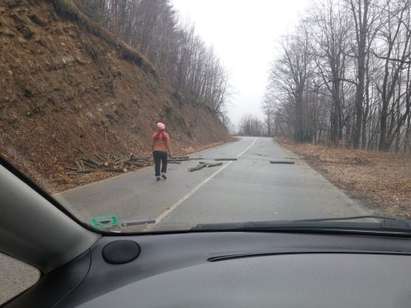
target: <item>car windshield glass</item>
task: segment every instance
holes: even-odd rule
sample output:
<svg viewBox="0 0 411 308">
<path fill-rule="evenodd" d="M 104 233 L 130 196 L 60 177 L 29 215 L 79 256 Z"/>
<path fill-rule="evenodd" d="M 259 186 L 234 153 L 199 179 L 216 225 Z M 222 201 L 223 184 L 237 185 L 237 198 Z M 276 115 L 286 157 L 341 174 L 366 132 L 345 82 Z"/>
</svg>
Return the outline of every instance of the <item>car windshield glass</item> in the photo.
<svg viewBox="0 0 411 308">
<path fill-rule="evenodd" d="M 149 232 L 224 228 L 224 224 L 236 224 L 239 228 L 261 222 L 282 222 L 315 225 L 339 225 L 348 222 L 375 228 L 382 225 L 408 226 L 411 209 L 411 8 L 408 1 L 364 0 L 293 0 L 285 1 L 205 0 L 76 0 L 34 1 L 0 1 L 0 154 L 81 221 L 99 230 L 118 232 Z"/>
</svg>

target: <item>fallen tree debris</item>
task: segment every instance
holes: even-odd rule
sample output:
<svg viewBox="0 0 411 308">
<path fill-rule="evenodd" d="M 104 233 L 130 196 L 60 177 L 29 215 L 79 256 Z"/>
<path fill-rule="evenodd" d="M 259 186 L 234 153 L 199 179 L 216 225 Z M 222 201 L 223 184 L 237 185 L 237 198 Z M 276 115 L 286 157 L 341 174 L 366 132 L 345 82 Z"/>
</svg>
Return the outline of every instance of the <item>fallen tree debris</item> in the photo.
<svg viewBox="0 0 411 308">
<path fill-rule="evenodd" d="M 205 159 L 201 157 L 197 157 L 181 156 L 174 156 L 170 158 L 170 160 L 175 161 L 192 161 L 199 160 L 203 160 Z"/>
<path fill-rule="evenodd" d="M 222 166 L 223 164 L 222 162 L 218 163 L 200 162 L 194 167 L 188 168 L 189 172 L 192 172 L 200 170 L 204 168 L 209 168 L 213 167 Z"/>
<path fill-rule="evenodd" d="M 141 167 L 149 166 L 153 163 L 151 157 L 139 157 L 132 153 L 128 155 L 120 154 L 109 154 L 97 153 L 91 158 L 81 158 L 75 161 L 74 160 L 75 167 L 68 167 L 68 175 L 77 175 L 90 173 L 99 171 L 108 172 L 123 173 L 127 172 L 131 169 Z"/>
<path fill-rule="evenodd" d="M 187 161 L 191 158 L 188 156 L 174 156 L 170 158 L 170 160 L 179 161 Z"/>
<path fill-rule="evenodd" d="M 189 170 L 188 168 L 189 172 L 192 172 L 200 170 L 207 167 L 207 165 L 205 164 L 198 164 L 197 166 L 189 168 Z"/>
<path fill-rule="evenodd" d="M 293 161 L 270 161 L 270 164 L 295 164 L 295 162 Z"/>
<path fill-rule="evenodd" d="M 97 153 L 90 157 L 83 157 L 74 161 L 74 166 L 65 168 L 69 171 L 66 173 L 70 176 L 82 175 L 100 171 L 101 172 L 124 173 L 133 169 L 152 165 L 152 158 L 149 156 L 138 156 L 132 152 L 128 155 L 120 154 L 113 154 Z M 180 164 L 185 161 L 198 160 L 204 160 L 200 157 L 192 158 L 188 156 L 173 156 L 167 161 L 171 164 Z M 208 168 L 220 166 L 224 163 L 217 163 L 203 162 L 199 161 L 197 166 L 188 169 L 191 172 L 199 170 L 204 168 Z M 235 158 L 219 158 L 214 161 L 223 161 L 238 160 Z"/>
<path fill-rule="evenodd" d="M 221 166 L 224 164 L 221 162 L 217 163 L 214 163 L 206 164 L 208 168 L 213 167 Z"/>
</svg>

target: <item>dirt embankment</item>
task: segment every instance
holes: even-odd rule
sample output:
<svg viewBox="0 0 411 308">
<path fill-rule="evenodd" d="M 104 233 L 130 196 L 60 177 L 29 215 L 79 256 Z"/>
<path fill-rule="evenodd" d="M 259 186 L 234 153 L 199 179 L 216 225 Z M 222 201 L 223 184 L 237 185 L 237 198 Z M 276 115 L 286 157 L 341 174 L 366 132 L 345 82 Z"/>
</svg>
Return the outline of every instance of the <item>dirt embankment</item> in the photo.
<svg viewBox="0 0 411 308">
<path fill-rule="evenodd" d="M 370 207 L 383 214 L 390 216 L 399 216 L 411 218 L 411 156 L 388 153 L 372 152 L 340 148 L 331 148 L 319 145 L 303 144 L 298 144 L 285 140 L 279 140 L 282 146 L 296 153 L 306 160 L 309 164 L 320 172 L 336 185 L 346 191 L 354 197 L 363 200 Z"/>
<path fill-rule="evenodd" d="M 36 179 L 42 185 L 53 191 L 79 184 L 76 180 L 65 175 L 65 171 L 80 157 L 91 156 L 97 153 L 135 153 L 140 154 L 149 152 L 153 123 L 159 120 L 166 122 L 174 142 L 175 152 L 188 152 L 210 144 L 223 141 L 228 138 L 227 132 L 214 113 L 205 106 L 196 106 L 187 101 L 172 89 L 152 71 L 148 70 L 149 64 L 134 61 L 130 54 L 114 46 L 77 22 L 63 18 L 56 11 L 50 0 L 1 0 L 0 8 L 0 153 Z"/>
</svg>

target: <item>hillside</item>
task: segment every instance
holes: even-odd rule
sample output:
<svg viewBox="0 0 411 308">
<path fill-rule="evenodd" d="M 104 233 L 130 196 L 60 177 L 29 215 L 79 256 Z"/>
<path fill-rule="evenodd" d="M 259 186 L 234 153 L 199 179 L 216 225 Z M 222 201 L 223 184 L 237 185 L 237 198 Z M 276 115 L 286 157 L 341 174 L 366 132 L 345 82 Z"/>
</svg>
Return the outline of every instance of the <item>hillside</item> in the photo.
<svg viewBox="0 0 411 308">
<path fill-rule="evenodd" d="M 195 106 L 173 90 L 169 85 L 158 76 L 150 63 L 123 43 L 113 43 L 113 38 L 103 36 L 109 34 L 91 25 L 80 21 L 71 14 L 63 15 L 50 0 L 2 0 L 0 6 L 0 153 L 35 178 L 42 185 L 54 191 L 77 184 L 76 180 L 65 175 L 65 171 L 72 166 L 76 159 L 102 153 L 106 154 L 149 153 L 153 124 L 159 120 L 165 121 L 174 141 L 175 152 L 182 152 L 225 140 L 227 132 L 215 114 L 205 106 Z"/>
</svg>

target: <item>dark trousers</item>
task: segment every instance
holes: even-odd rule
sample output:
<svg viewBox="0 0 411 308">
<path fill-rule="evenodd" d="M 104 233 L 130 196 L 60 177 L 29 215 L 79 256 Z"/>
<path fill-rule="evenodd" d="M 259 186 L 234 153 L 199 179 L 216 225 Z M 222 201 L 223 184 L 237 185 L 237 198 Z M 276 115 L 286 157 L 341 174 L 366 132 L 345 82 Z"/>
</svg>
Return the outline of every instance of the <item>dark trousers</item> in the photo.
<svg viewBox="0 0 411 308">
<path fill-rule="evenodd" d="M 153 153 L 153 157 L 155 168 L 155 176 L 160 176 L 160 168 L 162 173 L 166 173 L 167 171 L 167 167 L 168 153 L 163 151 L 154 151 Z"/>
</svg>

